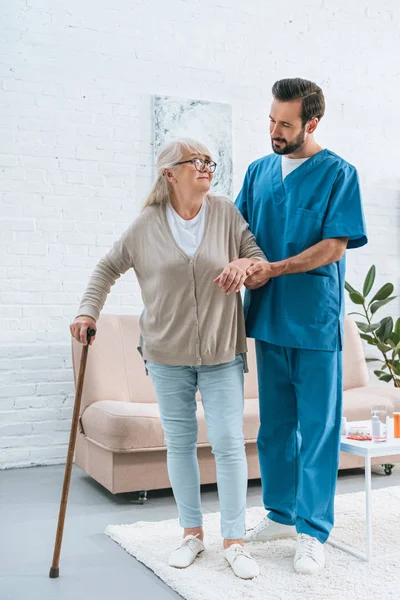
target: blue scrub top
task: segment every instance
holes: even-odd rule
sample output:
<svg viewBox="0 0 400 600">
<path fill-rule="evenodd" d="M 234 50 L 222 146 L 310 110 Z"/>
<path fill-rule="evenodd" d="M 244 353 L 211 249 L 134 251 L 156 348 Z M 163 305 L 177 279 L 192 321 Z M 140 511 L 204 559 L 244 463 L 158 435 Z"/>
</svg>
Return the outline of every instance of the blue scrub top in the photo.
<svg viewBox="0 0 400 600">
<path fill-rule="evenodd" d="M 354 167 L 332 152 L 325 149 L 314 155 L 282 179 L 281 155 L 271 154 L 252 163 L 247 171 L 242 189 L 236 201 L 236 205 L 248 223 L 260 247 L 271 262 L 279 261 L 295 255 L 327 238 L 349 237 L 347 248 L 357 248 L 367 243 L 366 231 L 357 172 Z M 335 350 L 342 347 L 344 308 L 345 256 L 339 261 L 305 273 L 285 275 L 272 279 L 263 287 L 253 291 L 246 290 L 244 306 L 248 336 L 280 346 L 318 350 Z"/>
</svg>

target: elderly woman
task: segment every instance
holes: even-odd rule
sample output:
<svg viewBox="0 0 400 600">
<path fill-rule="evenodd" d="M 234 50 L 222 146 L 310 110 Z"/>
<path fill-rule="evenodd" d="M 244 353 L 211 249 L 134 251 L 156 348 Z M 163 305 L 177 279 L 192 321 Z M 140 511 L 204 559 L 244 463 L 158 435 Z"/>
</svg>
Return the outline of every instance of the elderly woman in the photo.
<svg viewBox="0 0 400 600">
<path fill-rule="evenodd" d="M 111 286 L 129 267 L 134 269 L 141 289 L 144 306 L 140 321 L 140 349 L 154 385 L 167 446 L 168 471 L 183 530 L 183 540 L 170 556 L 168 565 L 179 568 L 188 567 L 204 549 L 199 468 L 196 452 L 198 426 L 196 416 L 196 391 L 200 391 L 206 420 L 209 440 L 215 457 L 224 554 L 237 577 L 248 579 L 259 575 L 258 565 L 244 549 L 247 470 L 243 431 L 243 374 L 246 369 L 246 337 L 240 291 L 246 278 L 246 271 L 256 260 L 266 260 L 244 220 L 230 199 L 208 193 L 216 166 L 205 146 L 193 140 L 181 139 L 168 143 L 160 152 L 157 162 L 158 177 L 140 215 L 95 267 L 79 308 L 79 315 L 71 325 L 71 333 L 82 345 L 86 343 L 87 328 L 94 328 Z"/>
</svg>

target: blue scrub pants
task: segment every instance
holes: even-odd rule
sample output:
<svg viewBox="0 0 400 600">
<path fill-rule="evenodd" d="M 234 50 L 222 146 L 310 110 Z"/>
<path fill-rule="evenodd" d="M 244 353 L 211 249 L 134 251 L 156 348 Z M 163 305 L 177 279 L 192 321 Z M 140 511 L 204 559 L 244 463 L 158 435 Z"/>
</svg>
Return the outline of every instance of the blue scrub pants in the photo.
<svg viewBox="0 0 400 600">
<path fill-rule="evenodd" d="M 247 466 L 243 430 L 244 390 L 243 357 L 239 354 L 234 361 L 212 366 L 172 366 L 146 362 L 146 366 L 152 378 L 155 389 L 167 447 L 167 463 L 169 476 L 179 513 L 180 525 L 185 528 L 194 528 L 202 526 L 203 521 L 200 492 L 200 477 L 196 446 L 198 434 L 196 391 L 200 390 L 209 439 L 216 462 L 217 482 L 221 516 L 221 532 L 224 539 L 238 539 L 243 537 L 245 530 L 246 498 L 247 488 Z"/>
<path fill-rule="evenodd" d="M 334 500 L 338 468 L 342 409 L 342 351 L 318 351 L 283 347 L 256 340 L 260 410 L 260 427 L 257 441 L 262 482 L 263 502 L 271 520 L 288 525 L 295 525 L 298 533 L 306 533 L 324 543 L 329 536 L 334 520 Z"/>
</svg>

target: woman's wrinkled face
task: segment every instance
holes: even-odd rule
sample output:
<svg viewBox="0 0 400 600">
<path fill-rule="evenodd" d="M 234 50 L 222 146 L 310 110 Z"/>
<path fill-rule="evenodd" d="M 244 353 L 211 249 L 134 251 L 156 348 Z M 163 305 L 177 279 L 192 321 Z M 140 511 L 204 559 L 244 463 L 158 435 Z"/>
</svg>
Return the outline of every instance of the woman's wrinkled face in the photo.
<svg viewBox="0 0 400 600">
<path fill-rule="evenodd" d="M 181 191 L 189 193 L 198 192 L 207 193 L 211 186 L 213 175 L 207 165 L 207 161 L 212 161 L 209 156 L 192 153 L 185 153 L 180 160 L 178 165 L 170 169 L 166 170 L 166 175 L 172 185 Z M 194 162 L 185 162 L 188 161 L 194 161 L 199 158 L 206 163 L 203 165 L 197 163 L 197 169 Z"/>
</svg>

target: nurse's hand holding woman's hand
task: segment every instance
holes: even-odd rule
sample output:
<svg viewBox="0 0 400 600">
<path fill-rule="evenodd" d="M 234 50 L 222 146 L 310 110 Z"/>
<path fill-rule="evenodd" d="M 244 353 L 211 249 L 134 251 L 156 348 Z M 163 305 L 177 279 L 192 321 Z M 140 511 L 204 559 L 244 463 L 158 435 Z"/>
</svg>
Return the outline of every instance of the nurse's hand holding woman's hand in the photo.
<svg viewBox="0 0 400 600">
<path fill-rule="evenodd" d="M 281 274 L 275 271 L 273 264 L 267 261 L 259 261 L 247 269 L 247 277 L 244 284 L 247 289 L 252 290 L 257 289 L 263 286 L 273 277 L 275 277 Z"/>
</svg>

